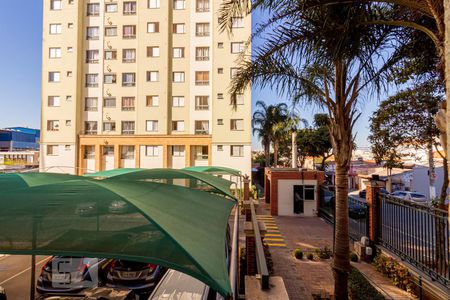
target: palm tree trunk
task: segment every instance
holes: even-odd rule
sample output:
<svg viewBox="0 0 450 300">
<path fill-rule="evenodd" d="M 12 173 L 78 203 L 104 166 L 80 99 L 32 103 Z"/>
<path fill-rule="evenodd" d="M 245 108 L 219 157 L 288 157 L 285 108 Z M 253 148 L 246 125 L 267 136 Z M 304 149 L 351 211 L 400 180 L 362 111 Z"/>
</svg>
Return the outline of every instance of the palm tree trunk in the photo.
<svg viewBox="0 0 450 300">
<path fill-rule="evenodd" d="M 264 146 L 265 160 L 265 167 L 270 167 L 270 143 L 266 143 Z"/>
<path fill-rule="evenodd" d="M 433 153 L 433 146 L 432 142 L 429 142 L 427 146 L 428 153 L 429 169 L 429 199 L 431 200 L 436 198 L 435 178 L 435 167 Z"/>
<path fill-rule="evenodd" d="M 446 115 L 447 123 L 447 135 L 450 134 L 450 90 L 450 56 L 450 1 L 444 1 L 444 18 L 446 30 L 445 29 L 444 49 L 445 47 L 444 54 L 444 67 L 445 71 L 446 91 L 447 111 Z M 447 145 L 446 150 L 447 148 L 446 158 L 450 157 L 448 152 L 450 148 L 450 138 L 447 138 Z M 450 221 L 450 204 L 449 206 L 449 223 Z"/>
<path fill-rule="evenodd" d="M 297 141 L 296 143 L 297 137 L 297 133 L 294 129 L 292 132 L 292 137 L 291 135 L 292 140 L 291 143 L 292 141 L 291 152 L 292 150 L 291 157 L 292 161 L 291 164 L 292 168 L 297 168 Z"/>
<path fill-rule="evenodd" d="M 447 197 L 447 191 L 449 184 L 448 162 L 444 156 L 443 161 L 443 170 L 444 174 L 443 179 L 443 184 L 441 190 L 439 200 L 440 198 L 440 207 L 442 210 L 444 204 Z"/>
<path fill-rule="evenodd" d="M 279 145 L 278 140 L 274 140 L 274 167 L 277 167 L 278 165 L 278 151 Z"/>
</svg>

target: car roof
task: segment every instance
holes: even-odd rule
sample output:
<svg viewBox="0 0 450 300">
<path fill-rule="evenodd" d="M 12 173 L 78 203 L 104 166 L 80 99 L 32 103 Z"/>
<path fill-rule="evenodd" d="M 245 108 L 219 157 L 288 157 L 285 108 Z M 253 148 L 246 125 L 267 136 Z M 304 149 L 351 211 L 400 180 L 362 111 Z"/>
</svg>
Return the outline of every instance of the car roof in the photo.
<svg viewBox="0 0 450 300">
<path fill-rule="evenodd" d="M 169 270 L 162 279 L 158 285 L 148 299 L 149 300 L 199 300 L 203 299 L 203 295 L 205 294 L 205 290 L 209 287 L 200 281 L 188 275 L 178 271 L 173 270 Z"/>
</svg>

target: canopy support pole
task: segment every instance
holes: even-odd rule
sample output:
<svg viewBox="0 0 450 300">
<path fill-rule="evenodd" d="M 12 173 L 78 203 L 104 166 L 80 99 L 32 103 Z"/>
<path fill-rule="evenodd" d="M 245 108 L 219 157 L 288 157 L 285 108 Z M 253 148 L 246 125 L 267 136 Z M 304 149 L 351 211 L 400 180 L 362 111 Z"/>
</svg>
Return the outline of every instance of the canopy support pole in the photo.
<svg viewBox="0 0 450 300">
<path fill-rule="evenodd" d="M 31 277 L 30 286 L 30 300 L 35 300 L 35 282 L 36 264 L 36 257 L 37 256 L 33 255 L 31 257 L 31 274 L 30 279 Z"/>
</svg>

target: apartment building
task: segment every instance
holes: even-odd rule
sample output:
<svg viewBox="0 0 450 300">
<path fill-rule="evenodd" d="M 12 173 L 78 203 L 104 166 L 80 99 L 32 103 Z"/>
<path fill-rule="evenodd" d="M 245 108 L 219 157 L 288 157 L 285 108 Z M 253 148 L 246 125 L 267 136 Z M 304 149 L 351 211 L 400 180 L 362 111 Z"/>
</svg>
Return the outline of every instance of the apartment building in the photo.
<svg viewBox="0 0 450 300">
<path fill-rule="evenodd" d="M 43 66 L 41 156 L 40 170 L 78 174 L 118 168 L 182 168 L 190 166 L 219 165 L 237 169 L 251 175 L 251 92 L 237 96 L 237 107 L 230 106 L 229 83 L 236 70 L 236 60 L 245 48 L 245 44 L 251 33 L 251 17 L 233 18 L 233 33 L 219 32 L 218 13 L 222 0 L 141 0 L 133 1 L 111 0 L 44 0 L 43 37 Z"/>
</svg>

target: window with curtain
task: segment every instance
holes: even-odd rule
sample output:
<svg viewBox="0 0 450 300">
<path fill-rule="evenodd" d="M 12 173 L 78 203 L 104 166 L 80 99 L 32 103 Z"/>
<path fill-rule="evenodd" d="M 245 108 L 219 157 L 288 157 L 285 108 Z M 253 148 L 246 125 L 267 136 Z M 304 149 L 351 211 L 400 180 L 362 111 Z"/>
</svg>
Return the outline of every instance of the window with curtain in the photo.
<svg viewBox="0 0 450 300">
<path fill-rule="evenodd" d="M 127 1 L 123 3 L 123 14 L 126 15 L 132 15 L 136 14 L 136 8 L 137 10 L 136 2 L 134 1 Z"/>
<path fill-rule="evenodd" d="M 123 37 L 124 39 L 128 39 L 135 38 L 136 36 L 136 25 L 124 25 L 123 28 Z"/>
<path fill-rule="evenodd" d="M 87 50 L 86 53 L 86 63 L 98 63 L 99 61 L 99 50 Z"/>
<path fill-rule="evenodd" d="M 198 85 L 209 85 L 209 71 L 196 71 L 195 74 L 195 84 Z"/>
<path fill-rule="evenodd" d="M 84 146 L 84 159 L 95 159 L 95 146 L 94 146 L 88 145 L 90 146 Z"/>
<path fill-rule="evenodd" d="M 195 110 L 209 110 L 209 96 L 196 96 L 195 99 Z"/>
<path fill-rule="evenodd" d="M 122 97 L 122 110 L 125 111 L 134 111 L 135 109 L 135 97 Z"/>
<path fill-rule="evenodd" d="M 196 0 L 196 11 L 199 12 L 209 12 L 210 10 L 210 6 L 209 1 L 211 0 Z"/>
<path fill-rule="evenodd" d="M 135 146 L 121 146 L 121 159 L 134 159 L 135 157 Z"/>
<path fill-rule="evenodd" d="M 194 154 L 195 160 L 208 160 L 209 154 L 209 150 L 208 146 L 195 146 L 194 150 Z"/>
<path fill-rule="evenodd" d="M 230 155 L 233 157 L 243 157 L 244 155 L 244 147 L 241 145 L 232 145 L 230 148 Z"/>
<path fill-rule="evenodd" d="M 85 100 L 85 111 L 97 111 L 98 109 L 98 98 L 94 97 L 86 97 Z"/>
<path fill-rule="evenodd" d="M 89 74 L 86 74 L 86 87 L 98 87 L 98 74 L 94 74 L 93 73 Z"/>
<path fill-rule="evenodd" d="M 109 37 L 116 36 L 117 36 L 117 26 L 107 26 L 109 27 L 105 27 L 105 36 Z"/>
<path fill-rule="evenodd" d="M 122 76 L 122 86 L 135 86 L 135 73 L 123 73 Z"/>
<path fill-rule="evenodd" d="M 96 135 L 97 133 L 97 121 L 85 121 L 85 134 L 88 135 Z"/>
<path fill-rule="evenodd" d="M 107 97 L 109 98 L 104 98 L 104 107 L 107 108 L 115 108 L 116 106 L 116 98 L 114 97 Z"/>
<path fill-rule="evenodd" d="M 230 126 L 230 130 L 235 131 L 243 131 L 244 129 L 244 120 L 242 119 L 231 119 Z"/>
<path fill-rule="evenodd" d="M 200 36 L 198 37 L 205 36 L 209 36 L 210 34 L 210 24 L 208 23 L 196 23 L 196 36 Z"/>
<path fill-rule="evenodd" d="M 124 49 L 122 50 L 122 54 L 123 62 L 126 63 L 134 63 L 136 59 L 136 49 Z"/>
<path fill-rule="evenodd" d="M 209 59 L 209 47 L 196 47 L 196 60 L 199 61 L 208 61 Z"/>
<path fill-rule="evenodd" d="M 99 27 L 97 26 L 91 26 L 87 27 L 87 39 L 90 40 L 95 40 L 99 39 Z"/>
<path fill-rule="evenodd" d="M 159 81 L 159 71 L 147 71 L 147 81 L 151 82 L 155 82 Z"/>
<path fill-rule="evenodd" d="M 205 120 L 197 120 L 199 121 L 195 121 L 195 134 L 200 135 L 205 135 L 209 134 L 209 121 Z"/>
<path fill-rule="evenodd" d="M 135 122 L 133 121 L 122 121 L 122 134 L 125 135 L 131 135 L 135 133 Z"/>
<path fill-rule="evenodd" d="M 100 11 L 100 4 L 98 3 L 88 3 L 87 6 L 87 15 L 90 16 L 98 16 Z"/>
<path fill-rule="evenodd" d="M 104 122 L 103 125 L 103 131 L 106 132 L 114 132 L 116 129 L 116 123 L 111 121 L 107 121 L 109 122 Z"/>
</svg>

